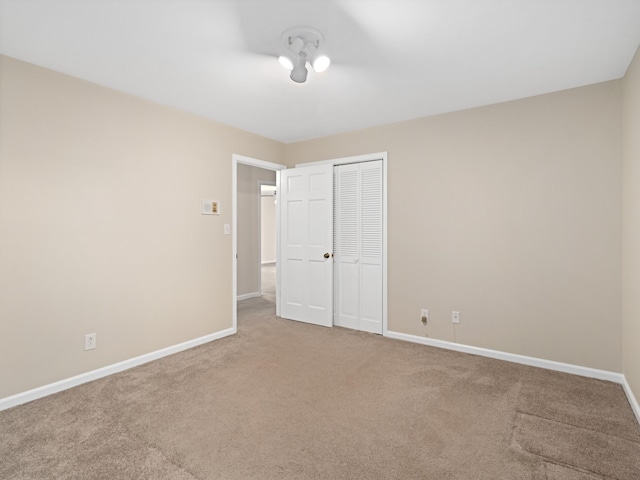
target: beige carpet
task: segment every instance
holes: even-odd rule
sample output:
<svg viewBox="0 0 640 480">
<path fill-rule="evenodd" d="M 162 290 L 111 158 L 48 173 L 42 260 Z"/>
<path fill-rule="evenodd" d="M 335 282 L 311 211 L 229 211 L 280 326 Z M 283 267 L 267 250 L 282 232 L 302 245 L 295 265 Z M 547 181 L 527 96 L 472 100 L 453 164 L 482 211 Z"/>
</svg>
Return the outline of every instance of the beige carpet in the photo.
<svg viewBox="0 0 640 480">
<path fill-rule="evenodd" d="M 181 480 L 228 479 L 549 479 L 553 480 L 640 479 L 640 430 L 620 385 L 407 343 L 340 328 L 327 329 L 279 319 L 262 313 L 273 306 L 262 297 L 241 302 L 239 309 L 239 334 L 0 413 L 0 479 L 170 479 Z"/>
</svg>

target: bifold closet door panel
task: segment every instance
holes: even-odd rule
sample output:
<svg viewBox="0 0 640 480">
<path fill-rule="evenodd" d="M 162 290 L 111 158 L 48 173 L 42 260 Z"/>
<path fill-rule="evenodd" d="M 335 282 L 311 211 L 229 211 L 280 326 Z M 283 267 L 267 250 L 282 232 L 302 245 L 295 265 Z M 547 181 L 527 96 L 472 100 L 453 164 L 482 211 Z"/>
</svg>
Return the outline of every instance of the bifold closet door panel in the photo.
<svg viewBox="0 0 640 480">
<path fill-rule="evenodd" d="M 359 195 L 358 191 L 359 169 L 357 164 L 336 167 L 336 188 L 337 194 L 334 200 L 336 213 L 335 224 L 337 245 L 334 246 L 336 262 L 336 313 L 335 324 L 344 327 L 355 329 L 359 329 L 359 290 L 360 272 L 358 264 L 359 258 Z"/>
<path fill-rule="evenodd" d="M 336 297 L 336 325 L 382 334 L 382 161 L 375 161 L 339 166 L 335 170 L 335 183 L 334 236 Z"/>
<path fill-rule="evenodd" d="M 360 262 L 360 289 L 359 330 L 382 334 L 382 177 L 382 161 L 360 163 Z"/>
</svg>

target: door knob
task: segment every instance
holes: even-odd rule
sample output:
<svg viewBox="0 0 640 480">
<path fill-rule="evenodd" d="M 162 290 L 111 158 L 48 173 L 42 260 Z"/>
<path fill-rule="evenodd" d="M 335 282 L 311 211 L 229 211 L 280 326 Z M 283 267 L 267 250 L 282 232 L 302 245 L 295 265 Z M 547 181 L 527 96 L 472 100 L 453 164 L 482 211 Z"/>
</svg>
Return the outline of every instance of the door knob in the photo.
<svg viewBox="0 0 640 480">
<path fill-rule="evenodd" d="M 327 259 L 331 256 L 330 255 L 329 253 L 325 253 L 324 256 L 325 259 Z"/>
</svg>

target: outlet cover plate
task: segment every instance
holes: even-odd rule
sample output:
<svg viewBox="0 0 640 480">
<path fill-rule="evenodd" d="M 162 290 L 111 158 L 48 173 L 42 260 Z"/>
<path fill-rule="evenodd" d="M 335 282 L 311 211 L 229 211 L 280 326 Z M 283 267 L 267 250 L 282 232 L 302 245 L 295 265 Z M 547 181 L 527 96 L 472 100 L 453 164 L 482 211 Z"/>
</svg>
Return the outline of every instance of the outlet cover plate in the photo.
<svg viewBox="0 0 640 480">
<path fill-rule="evenodd" d="M 86 334 L 84 339 L 85 341 L 84 345 L 85 347 L 85 351 L 88 350 L 95 349 L 96 347 L 96 336 L 95 332 L 90 334 Z"/>
</svg>

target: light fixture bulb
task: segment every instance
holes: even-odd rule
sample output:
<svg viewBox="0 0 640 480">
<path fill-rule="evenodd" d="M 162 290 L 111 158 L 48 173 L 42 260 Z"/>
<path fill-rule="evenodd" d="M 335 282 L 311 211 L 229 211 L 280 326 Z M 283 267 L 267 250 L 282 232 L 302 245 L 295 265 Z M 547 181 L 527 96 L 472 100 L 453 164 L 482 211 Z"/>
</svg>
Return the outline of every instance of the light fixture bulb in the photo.
<svg viewBox="0 0 640 480">
<path fill-rule="evenodd" d="M 284 55 L 278 56 L 278 60 L 281 66 L 286 69 L 290 71 L 293 70 L 294 66 L 292 61 L 291 60 L 291 59 Z"/>
<path fill-rule="evenodd" d="M 300 64 L 295 66 L 295 67 L 291 72 L 290 77 L 294 82 L 299 83 L 304 83 L 307 78 L 308 71 L 303 62 Z"/>
<path fill-rule="evenodd" d="M 312 65 L 315 71 L 318 72 L 322 72 L 326 70 L 330 65 L 330 58 L 325 55 L 319 55 L 314 61 Z"/>
</svg>

